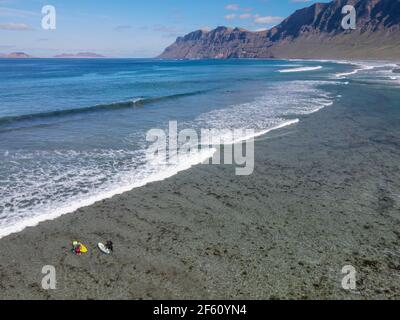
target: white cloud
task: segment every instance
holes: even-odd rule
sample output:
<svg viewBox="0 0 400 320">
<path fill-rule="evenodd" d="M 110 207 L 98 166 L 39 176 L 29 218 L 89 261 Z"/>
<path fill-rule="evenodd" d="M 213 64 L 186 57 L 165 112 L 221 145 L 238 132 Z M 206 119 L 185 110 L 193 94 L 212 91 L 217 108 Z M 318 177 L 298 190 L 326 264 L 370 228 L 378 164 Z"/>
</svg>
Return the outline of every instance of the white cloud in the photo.
<svg viewBox="0 0 400 320">
<path fill-rule="evenodd" d="M 253 10 L 253 8 L 244 8 L 237 4 L 228 4 L 230 5 L 226 5 L 225 8 L 226 10 L 235 11 L 241 11 L 248 12 Z"/>
<path fill-rule="evenodd" d="M 229 4 L 225 6 L 225 9 L 233 11 L 237 11 L 240 10 L 240 6 L 237 4 Z"/>
<path fill-rule="evenodd" d="M 284 18 L 276 16 L 262 16 L 259 14 L 254 14 L 248 13 L 254 9 L 250 8 L 242 8 L 240 5 L 236 4 L 230 4 L 225 6 L 225 9 L 232 11 L 239 11 L 241 12 L 234 13 L 230 13 L 226 15 L 225 14 L 225 19 L 228 20 L 240 19 L 241 20 L 251 19 L 253 20 L 253 24 L 265 24 L 267 25 L 276 24 L 284 20 Z M 309 1 L 307 0 L 291 0 L 294 1 Z"/>
<path fill-rule="evenodd" d="M 20 17 L 25 18 L 23 17 L 37 16 L 38 14 L 34 12 L 23 10 L 16 9 L 3 7 L 0 7 L 0 16 L 5 17 L 10 17 L 8 16 L 16 17 Z"/>
<path fill-rule="evenodd" d="M 243 20 L 244 19 L 250 19 L 254 16 L 251 14 L 245 13 L 247 14 L 243 14 L 239 15 L 239 18 Z"/>
<path fill-rule="evenodd" d="M 5 24 L 0 24 L 0 30 L 21 31 L 30 30 L 32 29 L 27 25 L 22 23 L 7 23 Z"/>
<path fill-rule="evenodd" d="M 254 18 L 254 23 L 259 24 L 276 24 L 281 22 L 285 19 L 283 17 L 275 16 L 265 16 L 255 15 Z"/>
<path fill-rule="evenodd" d="M 236 18 L 238 16 L 235 14 L 229 14 L 225 16 L 225 19 L 228 20 L 232 20 Z"/>
</svg>

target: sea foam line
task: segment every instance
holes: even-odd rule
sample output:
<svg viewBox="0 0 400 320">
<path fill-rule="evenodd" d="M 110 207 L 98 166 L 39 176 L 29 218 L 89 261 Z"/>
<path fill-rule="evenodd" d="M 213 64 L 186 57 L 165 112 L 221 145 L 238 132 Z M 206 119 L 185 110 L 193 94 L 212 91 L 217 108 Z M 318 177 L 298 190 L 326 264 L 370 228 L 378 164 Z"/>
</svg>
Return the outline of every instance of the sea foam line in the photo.
<svg viewBox="0 0 400 320">
<path fill-rule="evenodd" d="M 175 166 L 167 166 L 156 173 L 150 175 L 144 179 L 135 183 L 128 185 L 120 186 L 110 191 L 103 192 L 96 195 L 91 196 L 86 199 L 82 199 L 70 205 L 61 207 L 50 212 L 40 214 L 20 222 L 12 226 L 0 229 L 0 238 L 4 237 L 11 234 L 19 232 L 28 227 L 32 227 L 36 226 L 41 222 L 55 219 L 66 214 L 74 212 L 80 208 L 90 206 L 102 200 L 110 198 L 114 196 L 119 195 L 132 190 L 136 188 L 144 186 L 150 183 L 165 180 L 175 175 L 180 172 L 187 170 L 196 165 L 202 163 L 211 158 L 212 158 L 216 151 L 215 147 L 210 149 L 201 151 L 193 155 L 193 154 L 184 161 Z"/>
<path fill-rule="evenodd" d="M 323 68 L 322 66 L 317 66 L 315 67 L 304 67 L 296 68 L 286 69 L 278 70 L 278 72 L 283 73 L 303 72 L 310 71 L 314 71 L 319 70 Z"/>
<path fill-rule="evenodd" d="M 362 65 L 356 65 L 360 67 L 350 72 L 344 73 L 339 73 L 335 75 L 337 78 L 342 79 L 346 78 L 348 76 L 356 74 L 361 71 L 373 70 L 375 67 L 376 66 Z"/>
<path fill-rule="evenodd" d="M 293 120 L 289 120 L 265 130 L 255 133 L 254 134 L 245 136 L 239 139 L 233 141 L 231 144 L 236 144 L 264 135 L 274 130 L 280 129 L 285 127 L 293 125 L 299 123 L 300 120 L 298 119 L 291 119 Z"/>
</svg>

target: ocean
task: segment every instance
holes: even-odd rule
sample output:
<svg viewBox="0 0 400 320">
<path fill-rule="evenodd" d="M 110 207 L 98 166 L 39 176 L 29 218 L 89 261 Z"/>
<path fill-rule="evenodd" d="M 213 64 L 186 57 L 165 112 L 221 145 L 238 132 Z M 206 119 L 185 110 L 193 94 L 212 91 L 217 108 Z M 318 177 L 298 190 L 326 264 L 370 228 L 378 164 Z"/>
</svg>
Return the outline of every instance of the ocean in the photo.
<svg viewBox="0 0 400 320">
<path fill-rule="evenodd" d="M 222 60 L 168 61 L 136 59 L 0 59 L 0 238 L 45 220 L 52 219 L 98 201 L 149 183 L 162 180 L 201 162 L 212 156 L 207 152 L 191 155 L 170 166 L 149 164 L 146 159 L 146 133 L 151 129 L 167 129 L 169 121 L 177 121 L 179 129 L 192 128 L 198 131 L 202 129 L 254 129 L 256 135 L 297 123 L 304 117 L 341 102 L 343 91 L 355 86 L 352 94 L 357 95 L 357 86 L 371 84 L 398 91 L 400 77 L 392 72 L 395 65 L 390 63 L 283 60 Z"/>
</svg>

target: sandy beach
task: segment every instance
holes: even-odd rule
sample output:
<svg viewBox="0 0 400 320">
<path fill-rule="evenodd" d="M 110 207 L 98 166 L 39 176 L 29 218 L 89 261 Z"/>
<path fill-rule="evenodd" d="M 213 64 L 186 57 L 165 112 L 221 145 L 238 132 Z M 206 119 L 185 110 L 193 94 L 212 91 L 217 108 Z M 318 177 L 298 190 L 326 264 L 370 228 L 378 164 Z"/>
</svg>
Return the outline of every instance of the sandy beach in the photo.
<svg viewBox="0 0 400 320">
<path fill-rule="evenodd" d="M 400 111 L 394 100 L 378 95 L 366 105 L 357 101 L 372 88 L 360 86 L 359 96 L 353 97 L 349 91 L 341 101 L 316 113 L 302 117 L 299 124 L 274 131 L 256 140 L 256 166 L 253 176 L 237 177 L 233 166 L 199 165 L 166 180 L 145 186 L 28 229 L 0 240 L 0 299 L 373 299 L 400 299 L 400 130 Z M 347 292 L 341 288 L 342 267 L 353 264 L 357 271 L 357 290 Z M 57 289 L 45 291 L 41 287 L 43 265 L 54 265 L 57 272 Z M 76 238 L 89 246 L 89 254 L 74 257 L 70 251 L 70 242 Z M 113 240 L 115 252 L 108 257 L 97 250 L 96 243 L 108 240 Z"/>
</svg>

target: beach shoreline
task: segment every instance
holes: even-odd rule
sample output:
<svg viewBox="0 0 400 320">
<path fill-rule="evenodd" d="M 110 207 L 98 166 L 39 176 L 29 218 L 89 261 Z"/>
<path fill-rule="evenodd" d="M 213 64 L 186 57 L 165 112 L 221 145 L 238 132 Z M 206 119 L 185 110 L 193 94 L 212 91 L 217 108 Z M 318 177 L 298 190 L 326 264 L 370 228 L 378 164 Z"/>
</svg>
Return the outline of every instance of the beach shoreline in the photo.
<svg viewBox="0 0 400 320">
<path fill-rule="evenodd" d="M 150 177 L 132 185 L 126 185 L 116 186 L 114 190 L 109 190 L 99 194 L 95 194 L 91 195 L 86 198 L 74 201 L 73 203 L 53 210 L 44 214 L 39 214 L 35 213 L 31 218 L 18 222 L 17 224 L 0 230 L 0 239 L 6 236 L 20 232 L 29 227 L 34 227 L 42 222 L 56 219 L 64 215 L 73 213 L 74 212 L 81 208 L 85 208 L 105 199 L 109 199 L 117 195 L 128 192 L 146 185 L 149 183 L 161 181 L 181 172 L 189 169 L 193 166 L 200 164 L 200 162 L 195 162 L 191 161 L 189 165 L 183 165 L 184 169 L 177 169 L 174 175 L 157 177 L 154 178 Z M 363 61 L 359 60 L 329 60 L 307 59 L 290 59 L 287 61 L 322 62 L 330 62 L 340 64 L 352 65 L 355 69 L 349 72 L 336 74 L 336 78 L 340 80 L 345 79 L 347 76 L 356 74 L 361 71 L 369 70 L 374 68 L 371 63 L 377 66 L 387 65 L 396 62 L 385 60 L 380 61 L 374 60 L 367 60 Z M 289 125 L 291 125 L 294 120 L 299 121 L 296 119 L 287 119 Z M 289 71 L 292 72 L 299 72 L 296 68 Z M 257 137 L 264 132 L 254 134 Z M 276 130 L 275 128 L 271 128 L 266 131 Z M 309 67 L 312 69 L 323 67 Z M 246 60 L 259 60 L 257 59 L 243 59 Z M 282 60 L 280 59 L 266 59 L 269 60 Z M 396 68 L 394 68 L 392 73 L 395 73 Z M 277 129 L 281 129 L 279 125 Z M 369 65 L 364 64 L 369 62 Z M 281 72 L 282 70 L 277 71 Z"/>
<path fill-rule="evenodd" d="M 392 100 L 385 100 L 384 113 L 376 103 L 365 106 L 357 102 L 358 97 L 349 97 L 315 113 L 303 116 L 298 124 L 273 131 L 256 139 L 255 172 L 251 176 L 237 177 L 233 166 L 198 165 L 171 177 L 98 202 L 93 205 L 0 239 L 0 299 L 374 299 L 398 299 L 400 290 L 399 227 L 400 192 L 398 163 L 400 158 L 398 124 L 400 111 L 392 106 Z M 358 272 L 357 290 L 347 292 L 341 287 L 342 267 L 352 264 Z M 57 273 L 57 290 L 44 290 L 40 287 L 44 265 L 53 265 Z M 83 256 L 73 256 L 70 251 L 70 242 L 76 239 L 88 245 L 89 253 Z M 113 240 L 115 251 L 111 256 L 102 255 L 96 248 L 97 242 Z M 360 87 L 366 94 L 370 89 Z"/>
</svg>

